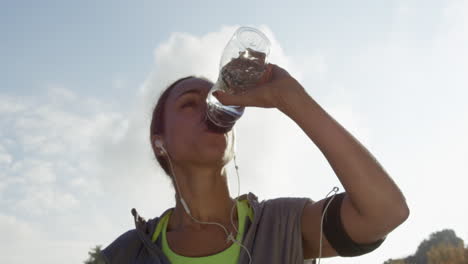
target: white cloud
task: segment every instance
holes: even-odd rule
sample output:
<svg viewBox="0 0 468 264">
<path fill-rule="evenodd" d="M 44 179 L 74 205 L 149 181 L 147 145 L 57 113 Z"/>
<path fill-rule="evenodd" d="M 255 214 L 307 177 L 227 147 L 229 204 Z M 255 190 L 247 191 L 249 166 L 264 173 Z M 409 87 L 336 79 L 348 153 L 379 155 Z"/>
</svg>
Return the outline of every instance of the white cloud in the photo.
<svg viewBox="0 0 468 264">
<path fill-rule="evenodd" d="M 86 252 L 90 249 L 93 242 L 90 240 L 84 240 L 71 236 L 59 240 L 51 239 L 52 234 L 41 230 L 41 226 L 30 221 L 24 221 L 12 215 L 7 215 L 2 213 L 0 216 L 0 231 L 2 235 L 0 238 L 2 261 L 6 263 L 28 263 L 33 259 L 35 263 L 61 263 L 65 258 L 72 262 L 77 263 L 83 262 L 87 256 Z"/>
<path fill-rule="evenodd" d="M 7 151 L 3 145 L 0 145 L 0 164 L 10 164 L 12 161 L 12 157 Z"/>
<path fill-rule="evenodd" d="M 27 180 L 29 182 L 34 185 L 46 184 L 50 184 L 55 182 L 56 176 L 54 172 L 53 173 L 53 168 L 52 163 L 44 161 L 31 160 L 26 167 L 22 174 Z"/>
<path fill-rule="evenodd" d="M 77 97 L 77 95 L 72 91 L 64 87 L 56 85 L 52 85 L 47 88 L 47 96 L 49 100 L 49 103 L 55 105 L 65 105 L 68 103 L 76 103 Z"/>
<path fill-rule="evenodd" d="M 96 167 L 96 150 L 100 148 L 99 141 L 104 137 L 113 140 L 120 134 L 108 135 L 120 129 L 119 122 L 125 123 L 121 114 L 110 111 L 108 106 L 93 99 L 82 98 L 64 87 L 49 87 L 42 97 L 28 97 L 0 96 L 0 129 L 2 137 L 0 143 L 0 206 L 2 210 L 0 217 L 0 230 L 10 230 L 2 235 L 0 254 L 8 263 L 25 263 L 34 254 L 36 263 L 45 263 L 58 262 L 62 259 L 71 257 L 77 262 L 85 259 L 87 250 L 100 240 L 102 235 L 112 230 L 112 223 L 108 221 L 108 216 L 99 216 L 99 211 L 106 205 L 99 205 L 102 193 Z M 95 226 L 104 232 L 98 236 L 94 229 Z"/>
<path fill-rule="evenodd" d="M 23 199 L 16 201 L 17 210 L 21 210 L 33 215 L 37 217 L 45 217 L 58 212 L 63 212 L 79 205 L 79 201 L 75 197 L 73 194 L 60 191 L 55 187 L 45 186 L 41 188 L 37 188 L 33 186 L 29 186 L 24 190 L 26 190 L 26 194 Z"/>
<path fill-rule="evenodd" d="M 1 101 L 0 108 L 0 113 L 6 114 L 9 113 L 15 113 L 24 110 L 24 105 L 13 99 L 12 97 L 4 95 L 0 95 L 0 103 Z"/>
</svg>

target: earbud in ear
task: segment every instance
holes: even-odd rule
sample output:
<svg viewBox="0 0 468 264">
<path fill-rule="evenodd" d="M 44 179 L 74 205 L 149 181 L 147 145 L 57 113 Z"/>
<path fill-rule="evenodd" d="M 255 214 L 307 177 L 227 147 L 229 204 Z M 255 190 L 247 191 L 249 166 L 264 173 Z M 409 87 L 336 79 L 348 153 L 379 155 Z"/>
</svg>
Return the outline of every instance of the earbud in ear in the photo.
<svg viewBox="0 0 468 264">
<path fill-rule="evenodd" d="M 160 152 L 160 154 L 165 154 L 167 153 L 164 147 L 162 142 L 160 140 L 156 139 L 154 143 L 155 143 L 155 145 Z"/>
</svg>

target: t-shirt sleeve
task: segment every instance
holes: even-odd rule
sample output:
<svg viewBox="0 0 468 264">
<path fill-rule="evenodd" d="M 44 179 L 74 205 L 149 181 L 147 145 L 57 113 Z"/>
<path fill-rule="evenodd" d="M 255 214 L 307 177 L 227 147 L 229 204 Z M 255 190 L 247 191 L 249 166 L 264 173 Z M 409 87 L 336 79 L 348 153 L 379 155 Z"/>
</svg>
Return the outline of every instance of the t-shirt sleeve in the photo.
<svg viewBox="0 0 468 264">
<path fill-rule="evenodd" d="M 263 220 L 260 228 L 263 234 L 256 238 L 263 240 L 261 244 L 268 245 L 263 249 L 268 251 L 271 254 L 278 254 L 274 259 L 281 259 L 283 263 L 302 263 L 304 259 L 303 254 L 301 220 L 303 209 L 308 201 L 311 201 L 310 198 L 282 197 L 265 201 L 264 209 L 262 217 Z"/>
<path fill-rule="evenodd" d="M 135 252 L 139 252 L 142 245 L 138 236 L 135 229 L 128 231 L 121 235 L 116 239 L 109 245 L 101 251 L 101 255 L 104 260 L 106 264 L 115 263 L 130 263 L 136 257 L 134 254 Z"/>
</svg>

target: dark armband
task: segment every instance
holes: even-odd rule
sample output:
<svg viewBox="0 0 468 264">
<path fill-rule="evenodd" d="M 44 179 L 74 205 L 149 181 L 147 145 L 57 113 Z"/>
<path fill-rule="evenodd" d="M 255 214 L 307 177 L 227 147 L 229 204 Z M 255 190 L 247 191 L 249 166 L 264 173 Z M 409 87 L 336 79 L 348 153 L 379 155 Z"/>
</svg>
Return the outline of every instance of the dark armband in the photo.
<svg viewBox="0 0 468 264">
<path fill-rule="evenodd" d="M 359 244 L 353 241 L 346 232 L 343 225 L 340 211 L 343 200 L 345 193 L 340 193 L 335 195 L 335 196 L 328 207 L 324 216 L 323 225 L 323 231 L 326 237 L 330 244 L 337 252 L 339 256 L 351 257 L 355 256 L 359 256 L 370 252 L 374 250 L 380 246 L 385 239 L 385 237 L 375 242 L 368 244 Z M 328 197 L 325 201 L 324 205 L 322 209 L 322 215 L 325 208 L 329 201 L 333 197 Z"/>
</svg>

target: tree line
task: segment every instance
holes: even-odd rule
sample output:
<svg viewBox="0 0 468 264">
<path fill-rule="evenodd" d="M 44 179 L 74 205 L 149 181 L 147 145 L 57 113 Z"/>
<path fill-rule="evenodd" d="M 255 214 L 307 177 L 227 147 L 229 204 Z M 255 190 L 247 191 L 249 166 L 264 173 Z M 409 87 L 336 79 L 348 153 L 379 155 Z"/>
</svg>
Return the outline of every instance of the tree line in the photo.
<svg viewBox="0 0 468 264">
<path fill-rule="evenodd" d="M 444 230 L 432 233 L 429 238 L 422 241 L 413 255 L 398 259 L 390 259 L 384 262 L 384 264 L 468 264 L 468 247 L 465 246 L 464 242 L 461 238 L 457 237 L 454 231 L 450 229 L 446 229 Z"/>
</svg>

